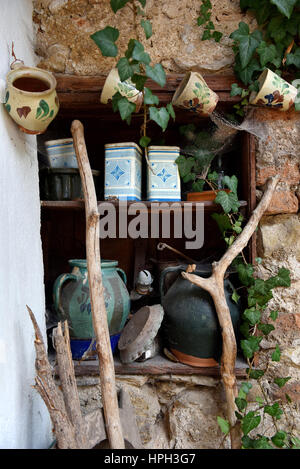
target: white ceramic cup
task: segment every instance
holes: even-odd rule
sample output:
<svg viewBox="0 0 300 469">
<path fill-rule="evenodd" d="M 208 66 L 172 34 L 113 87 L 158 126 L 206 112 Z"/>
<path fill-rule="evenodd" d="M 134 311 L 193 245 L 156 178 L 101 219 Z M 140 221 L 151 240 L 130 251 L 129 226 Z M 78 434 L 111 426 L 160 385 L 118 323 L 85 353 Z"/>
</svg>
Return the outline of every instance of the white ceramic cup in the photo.
<svg viewBox="0 0 300 469">
<path fill-rule="evenodd" d="M 117 68 L 113 68 L 110 72 L 106 79 L 101 95 L 100 100 L 102 104 L 107 104 L 109 100 L 112 100 L 113 95 L 117 92 L 124 96 L 131 102 L 136 103 L 136 112 L 138 112 L 141 106 L 143 100 L 143 96 L 142 92 L 136 89 L 134 84 L 132 83 L 130 79 L 121 82 Z"/>
</svg>

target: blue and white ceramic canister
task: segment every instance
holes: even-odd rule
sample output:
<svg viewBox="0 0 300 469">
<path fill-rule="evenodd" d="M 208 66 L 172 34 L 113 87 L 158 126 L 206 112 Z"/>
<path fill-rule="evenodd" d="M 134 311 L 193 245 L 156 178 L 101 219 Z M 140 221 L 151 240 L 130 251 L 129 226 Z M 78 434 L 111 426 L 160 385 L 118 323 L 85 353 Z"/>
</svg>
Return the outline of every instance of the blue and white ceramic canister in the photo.
<svg viewBox="0 0 300 469">
<path fill-rule="evenodd" d="M 105 146 L 105 175 L 104 196 L 106 200 L 110 198 L 117 198 L 120 200 L 141 200 L 141 181 L 142 159 L 142 152 L 139 146 L 132 142 L 125 142 L 127 143 L 107 144 Z"/>
<path fill-rule="evenodd" d="M 78 168 L 77 160 L 72 138 L 67 138 L 65 139 L 49 140 L 45 142 L 46 151 L 50 167 L 53 168 Z"/>
<path fill-rule="evenodd" d="M 148 166 L 147 171 L 147 199 L 150 201 L 181 201 L 181 186 L 178 166 L 175 161 L 179 156 L 180 152 L 180 148 L 175 146 L 148 146 L 148 157 L 150 165 L 153 171 Z"/>
</svg>

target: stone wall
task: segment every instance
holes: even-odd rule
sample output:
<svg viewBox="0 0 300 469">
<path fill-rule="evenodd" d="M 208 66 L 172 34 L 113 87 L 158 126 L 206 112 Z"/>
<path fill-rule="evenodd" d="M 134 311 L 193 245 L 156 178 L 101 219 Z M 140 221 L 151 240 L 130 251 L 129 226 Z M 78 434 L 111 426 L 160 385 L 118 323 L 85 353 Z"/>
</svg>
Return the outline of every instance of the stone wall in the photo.
<svg viewBox="0 0 300 469">
<path fill-rule="evenodd" d="M 39 65 L 55 72 L 84 75 L 96 75 L 107 74 L 115 64 L 115 58 L 103 58 L 101 53 L 89 36 L 96 31 L 109 25 L 120 29 L 120 36 L 118 42 L 119 50 L 124 52 L 127 47 L 128 40 L 135 35 L 133 24 L 133 14 L 128 6 L 114 14 L 111 9 L 108 0 L 35 0 L 34 22 L 36 26 L 36 52 L 42 59 Z M 153 28 L 153 34 L 150 40 L 145 40 L 143 31 L 139 24 L 139 16 L 137 30 L 139 40 L 144 43 L 152 58 L 154 63 L 160 62 L 168 72 L 183 72 L 187 70 L 197 70 L 207 72 L 220 72 L 231 67 L 234 59 L 229 36 L 237 27 L 240 21 L 244 21 L 249 24 L 251 29 L 257 24 L 250 14 L 242 14 L 239 8 L 239 0 L 212 0 L 213 9 L 212 19 L 217 29 L 224 34 L 220 42 L 210 41 L 201 41 L 204 26 L 198 27 L 197 22 L 201 3 L 197 0 L 174 0 L 167 2 L 163 0 L 148 0 L 145 10 L 147 19 L 151 20 Z"/>
<path fill-rule="evenodd" d="M 256 152 L 257 178 L 257 195 L 258 201 L 263 192 L 267 178 L 277 173 L 281 174 L 281 179 L 268 210 L 261 222 L 258 232 L 258 254 L 263 260 L 256 268 L 258 277 L 265 278 L 276 273 L 281 266 L 291 270 L 292 285 L 288 288 L 277 288 L 267 310 L 279 310 L 276 330 L 262 342 L 263 350 L 259 365 L 263 365 L 278 343 L 282 353 L 282 360 L 278 363 L 272 362 L 264 379 L 267 396 L 285 399 L 285 391 L 293 400 L 293 404 L 285 406 L 286 415 L 291 415 L 299 436 L 300 429 L 300 413 L 298 407 L 300 400 L 300 226 L 299 209 L 300 191 L 299 140 L 300 122 L 299 113 L 259 109 L 252 116 L 252 126 L 259 130 Z M 217 415 L 225 416 L 225 401 L 222 387 L 218 379 L 195 376 L 188 377 L 176 376 L 155 377 L 117 376 L 117 382 L 128 389 L 135 407 L 143 444 L 148 448 L 217 448 L 228 445 L 218 427 L 216 420 Z M 115 65 L 115 59 L 104 58 L 89 37 L 95 31 L 109 25 L 123 28 L 119 44 L 123 51 L 132 33 L 132 14 L 128 7 L 114 15 L 111 11 L 108 0 L 36 0 L 34 18 L 36 29 L 36 51 L 41 59 L 39 66 L 61 73 L 88 75 L 105 75 Z M 213 0 L 213 21 L 224 35 L 219 45 L 213 41 L 201 41 L 202 29 L 197 26 L 196 21 L 199 12 L 200 2 L 195 0 L 174 0 L 168 3 L 161 0 L 147 0 L 146 15 L 153 22 L 153 36 L 147 45 L 155 62 L 161 62 L 168 72 L 183 72 L 187 70 L 199 70 L 208 73 L 220 73 L 232 67 L 233 57 L 229 35 L 242 20 L 254 28 L 255 22 L 252 17 L 241 13 L 238 0 Z M 83 411 L 88 411 L 101 402 L 99 386 L 92 378 L 87 377 L 78 381 Z M 273 384 L 274 376 L 291 377 L 283 391 Z M 253 399 L 262 392 L 254 381 L 252 393 Z M 284 416 L 279 424 L 279 428 L 289 429 Z M 138 28 L 139 37 L 144 43 L 142 31 Z"/>
</svg>

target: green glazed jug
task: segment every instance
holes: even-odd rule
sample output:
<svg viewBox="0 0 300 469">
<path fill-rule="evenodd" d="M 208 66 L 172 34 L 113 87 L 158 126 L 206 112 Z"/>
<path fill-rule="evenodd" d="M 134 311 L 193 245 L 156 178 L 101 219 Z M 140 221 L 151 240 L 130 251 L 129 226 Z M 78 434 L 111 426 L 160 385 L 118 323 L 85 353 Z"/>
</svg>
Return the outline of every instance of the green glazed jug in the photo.
<svg viewBox="0 0 300 469">
<path fill-rule="evenodd" d="M 162 330 L 165 342 L 171 353 L 181 362 L 192 366 L 205 367 L 217 366 L 221 356 L 222 350 L 222 338 L 216 311 L 213 301 L 209 293 L 198 286 L 193 284 L 181 276 L 181 272 L 185 271 L 187 266 L 182 266 L 170 267 L 163 271 L 160 279 L 161 301 L 165 314 L 162 326 Z M 238 336 L 239 322 L 241 312 L 240 306 L 233 302 L 231 298 L 233 290 L 233 286 L 229 280 L 225 278 L 224 283 L 226 300 L 229 307 L 232 321 L 236 337 Z M 209 277 L 211 272 L 211 266 L 201 265 L 193 273 L 202 277 Z M 169 272 L 177 273 L 177 277 L 166 293 L 164 288 L 166 276 Z"/>
<path fill-rule="evenodd" d="M 70 339 L 73 339 L 90 342 L 95 336 L 93 327 L 88 278 L 87 263 L 86 259 L 76 259 L 68 261 L 72 269 L 71 273 L 64 273 L 57 278 L 54 284 L 53 291 L 54 305 L 60 320 L 68 320 L 68 324 L 70 329 Z M 130 311 L 130 299 L 128 291 L 126 287 L 126 275 L 124 271 L 118 267 L 118 261 L 102 260 L 101 265 L 104 294 L 110 337 L 119 336 L 124 326 Z"/>
</svg>

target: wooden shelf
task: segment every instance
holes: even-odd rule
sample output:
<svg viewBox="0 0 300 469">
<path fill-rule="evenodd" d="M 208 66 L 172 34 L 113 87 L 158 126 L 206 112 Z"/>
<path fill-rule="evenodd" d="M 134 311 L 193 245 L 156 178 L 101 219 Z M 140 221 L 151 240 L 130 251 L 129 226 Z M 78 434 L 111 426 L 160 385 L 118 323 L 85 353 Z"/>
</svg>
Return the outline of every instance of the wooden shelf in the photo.
<svg viewBox="0 0 300 469">
<path fill-rule="evenodd" d="M 83 200 L 76 200 L 72 201 L 41 201 L 41 207 L 46 209 L 71 210 L 81 210 L 85 209 Z M 128 201 L 127 203 L 128 207 L 133 204 L 141 203 L 145 205 L 148 211 L 152 211 L 156 209 L 155 204 L 168 204 L 171 208 L 172 204 L 180 204 L 182 208 L 187 207 L 192 203 L 192 209 L 195 209 L 195 202 L 182 201 L 178 202 L 161 202 L 139 201 Z M 215 211 L 219 209 L 219 206 L 212 201 L 201 202 L 204 204 L 205 210 L 211 211 Z M 100 205 L 108 202 L 118 207 L 118 201 L 98 201 L 98 205 Z M 247 207 L 247 202 L 245 201 L 240 201 L 241 207 Z M 152 210 L 150 209 L 152 204 Z"/>
<path fill-rule="evenodd" d="M 115 375 L 153 375 L 155 376 L 173 374 L 174 375 L 197 375 L 217 377 L 221 377 L 220 371 L 220 367 L 211 367 L 207 368 L 199 367 L 194 367 L 180 363 L 173 362 L 160 354 L 155 357 L 144 362 L 135 362 L 128 364 L 122 364 L 118 356 L 114 356 Z M 90 376 L 99 376 L 99 364 L 98 359 L 80 362 L 74 361 L 75 376 L 79 377 L 87 375 Z M 235 375 L 240 378 L 246 377 L 246 373 L 247 363 L 241 358 L 236 358 Z"/>
<path fill-rule="evenodd" d="M 107 117 L 120 119 L 119 117 L 111 111 L 111 105 L 105 105 L 100 103 L 100 96 L 107 76 L 81 76 L 58 74 L 54 74 L 57 81 L 57 92 L 61 108 L 57 117 L 73 117 L 78 114 L 91 115 L 95 114 Z M 230 96 L 231 85 L 238 82 L 236 77 L 232 73 L 227 75 L 203 75 L 203 77 L 210 88 L 218 94 L 220 103 L 236 103 L 241 100 L 241 96 Z M 145 86 L 151 89 L 158 97 L 160 101 L 160 105 L 165 105 L 171 101 L 176 89 L 184 77 L 184 74 L 168 74 L 166 85 L 162 88 L 152 80 L 148 79 Z M 141 112 L 132 117 L 143 115 Z M 240 83 L 238 84 L 243 87 Z"/>
</svg>

